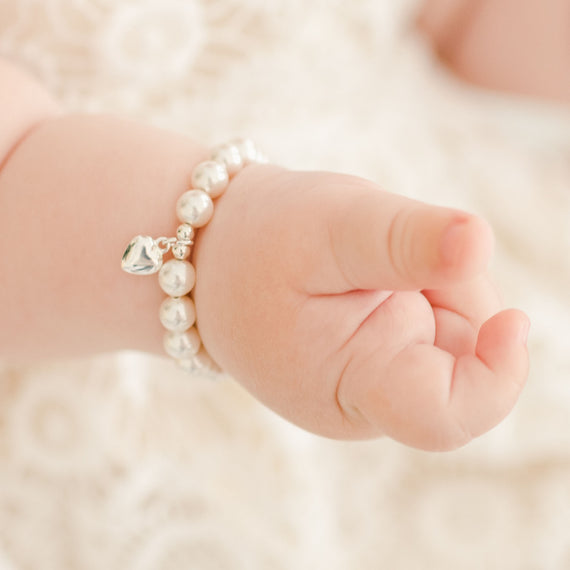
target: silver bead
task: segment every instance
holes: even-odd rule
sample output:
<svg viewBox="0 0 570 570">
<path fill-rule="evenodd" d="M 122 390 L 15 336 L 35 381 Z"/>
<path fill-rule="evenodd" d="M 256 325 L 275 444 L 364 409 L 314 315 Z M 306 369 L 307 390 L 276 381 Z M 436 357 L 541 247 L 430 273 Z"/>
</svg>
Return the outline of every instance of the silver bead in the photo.
<svg viewBox="0 0 570 570">
<path fill-rule="evenodd" d="M 214 209 L 213 203 L 211 198 L 205 191 L 194 189 L 184 192 L 177 201 L 176 208 L 178 218 L 183 222 L 190 224 L 196 228 L 204 226 L 212 217 Z"/>
<path fill-rule="evenodd" d="M 244 165 L 257 162 L 259 153 L 254 143 L 251 139 L 247 138 L 239 138 L 234 140 L 230 143 L 236 146 L 241 156 Z"/>
<path fill-rule="evenodd" d="M 195 231 L 193 227 L 186 223 L 182 223 L 184 224 L 179 225 L 176 232 L 176 236 L 178 240 L 183 241 L 193 241 L 195 236 Z"/>
<path fill-rule="evenodd" d="M 196 316 L 195 307 L 193 301 L 186 295 L 181 297 L 167 297 L 162 303 L 159 310 L 159 317 L 162 324 L 167 330 L 175 332 L 184 332 L 194 324 Z"/>
<path fill-rule="evenodd" d="M 201 343 L 200 338 L 196 329 L 193 327 L 184 332 L 178 332 L 168 331 L 164 337 L 164 348 L 168 355 L 177 360 L 182 359 L 188 359 L 195 355 L 198 351 Z"/>
<path fill-rule="evenodd" d="M 176 298 L 188 294 L 195 284 L 195 272 L 194 268 L 189 262 L 176 259 L 172 259 L 163 264 L 159 272 L 159 285 L 166 294 Z"/>
<path fill-rule="evenodd" d="M 224 144 L 214 149 L 211 156 L 212 159 L 225 165 L 229 175 L 231 176 L 237 173 L 243 166 L 243 161 L 239 149 L 234 144 Z"/>
<path fill-rule="evenodd" d="M 190 252 L 190 248 L 188 245 L 176 242 L 171 248 L 174 258 L 179 260 L 183 260 L 189 257 Z"/>
<path fill-rule="evenodd" d="M 225 190 L 229 181 L 228 171 L 224 165 L 212 160 L 199 163 L 194 169 L 192 176 L 192 186 L 199 189 L 203 190 L 209 194 L 211 198 L 215 198 L 221 195 Z"/>
</svg>

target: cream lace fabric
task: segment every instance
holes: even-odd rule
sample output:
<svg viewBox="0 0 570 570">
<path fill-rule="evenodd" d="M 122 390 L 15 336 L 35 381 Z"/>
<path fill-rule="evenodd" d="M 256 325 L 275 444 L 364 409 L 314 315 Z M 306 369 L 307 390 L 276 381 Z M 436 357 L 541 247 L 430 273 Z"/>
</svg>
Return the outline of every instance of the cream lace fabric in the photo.
<svg viewBox="0 0 570 570">
<path fill-rule="evenodd" d="M 26 65 L 70 110 L 114 112 L 181 131 L 210 143 L 241 133 L 253 136 L 274 158 L 291 167 L 341 170 L 371 178 L 388 188 L 414 197 L 479 212 L 490 220 L 497 234 L 495 272 L 508 303 L 528 310 L 533 322 L 530 341 L 532 369 L 529 385 L 513 415 L 497 429 L 461 451 L 441 456 L 418 453 L 386 440 L 364 443 L 331 442 L 303 433 L 265 410 L 230 379 L 219 383 L 186 377 L 165 360 L 129 353 L 107 355 L 88 361 L 52 363 L 22 368 L 0 367 L 0 570 L 279 570 L 306 569 L 563 570 L 570 567 L 570 116 L 564 111 L 504 96 L 490 96 L 456 83 L 440 69 L 410 27 L 415 2 L 266 0 L 0 0 L 0 54 Z"/>
</svg>

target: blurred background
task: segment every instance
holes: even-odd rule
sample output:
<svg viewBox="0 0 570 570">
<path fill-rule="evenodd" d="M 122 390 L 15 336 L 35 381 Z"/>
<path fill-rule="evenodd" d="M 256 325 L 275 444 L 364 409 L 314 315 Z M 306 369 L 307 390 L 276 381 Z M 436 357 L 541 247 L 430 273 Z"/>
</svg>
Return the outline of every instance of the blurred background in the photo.
<svg viewBox="0 0 570 570">
<path fill-rule="evenodd" d="M 215 382 L 182 374 L 170 361 L 127 352 L 80 361 L 54 362 L 18 368 L 0 364 L 0 570 L 172 570 L 313 569 L 342 570 L 566 570 L 570 565 L 570 110 L 562 90 L 570 79 L 570 66 L 551 67 L 558 84 L 540 75 L 537 89 L 519 81 L 525 70 L 543 70 L 530 56 L 502 44 L 500 34 L 485 42 L 498 69 L 487 83 L 504 82 L 502 94 L 460 80 L 442 60 L 468 79 L 485 83 L 474 64 L 477 42 L 473 34 L 465 42 L 440 30 L 459 30 L 468 13 L 453 15 L 454 25 L 424 20 L 424 26 L 436 40 L 435 50 L 417 30 L 418 1 L 322 0 L 0 0 L 0 55 L 22 64 L 44 83 L 69 111 L 111 112 L 185 133 L 210 145 L 237 134 L 252 136 L 278 164 L 300 169 L 331 169 L 370 178 L 389 190 L 423 200 L 476 212 L 491 221 L 497 240 L 493 271 L 508 305 L 520 307 L 532 317 L 530 382 L 513 414 L 501 426 L 458 452 L 426 455 L 386 440 L 358 443 L 328 441 L 303 432 L 263 408 L 230 379 Z M 536 39 L 543 48 L 546 36 L 570 50 L 570 36 L 559 37 L 557 29 Z M 503 62 L 509 49 L 518 56 L 507 75 Z M 456 58 L 450 41 L 467 47 Z"/>
</svg>

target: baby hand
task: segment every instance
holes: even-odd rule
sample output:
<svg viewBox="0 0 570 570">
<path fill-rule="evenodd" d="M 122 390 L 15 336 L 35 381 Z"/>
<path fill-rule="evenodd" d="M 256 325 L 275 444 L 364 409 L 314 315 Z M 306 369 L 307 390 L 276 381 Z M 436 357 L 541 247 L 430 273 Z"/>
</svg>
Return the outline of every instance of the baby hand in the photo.
<svg viewBox="0 0 570 570">
<path fill-rule="evenodd" d="M 367 438 L 385 434 L 411 446 L 432 450 L 452 450 L 494 427 L 510 412 L 525 382 L 528 370 L 526 338 L 530 322 L 520 310 L 501 310 L 498 295 L 485 270 L 492 252 L 492 231 L 483 220 L 459 211 L 431 206 L 380 190 L 371 182 L 341 174 L 293 172 L 271 166 L 250 166 L 237 175 L 217 204 L 213 220 L 200 231 L 194 254 L 197 276 L 195 299 L 199 325 L 204 344 L 215 360 L 259 399 L 287 419 L 308 430 L 333 438 Z"/>
</svg>

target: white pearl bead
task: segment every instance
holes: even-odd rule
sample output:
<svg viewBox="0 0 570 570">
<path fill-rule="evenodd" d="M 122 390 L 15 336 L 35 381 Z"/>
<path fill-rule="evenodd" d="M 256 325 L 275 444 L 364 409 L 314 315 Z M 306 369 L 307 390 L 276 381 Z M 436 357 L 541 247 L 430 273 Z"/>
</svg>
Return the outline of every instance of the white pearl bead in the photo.
<svg viewBox="0 0 570 570">
<path fill-rule="evenodd" d="M 215 377 L 215 373 L 220 373 L 221 369 L 214 361 L 202 345 L 196 354 L 191 359 L 179 359 L 177 362 L 180 367 L 187 372 L 192 373 L 197 372 L 206 373 L 210 376 Z"/>
<path fill-rule="evenodd" d="M 195 236 L 195 231 L 193 227 L 186 223 L 182 223 L 184 224 L 179 225 L 177 229 L 176 236 L 178 240 L 185 241 L 192 241 Z"/>
<path fill-rule="evenodd" d="M 190 224 L 196 228 L 204 226 L 212 217 L 214 209 L 213 203 L 211 197 L 203 190 L 190 190 L 182 194 L 178 200 L 176 205 L 176 209 L 178 217 L 181 221 Z"/>
<path fill-rule="evenodd" d="M 198 351 L 201 343 L 200 338 L 196 329 L 193 327 L 184 332 L 178 332 L 168 331 L 164 337 L 164 347 L 167 354 L 175 359 L 188 359 L 195 355 Z"/>
<path fill-rule="evenodd" d="M 211 157 L 212 159 L 225 165 L 229 175 L 231 176 L 237 173 L 243 166 L 243 161 L 239 149 L 234 144 L 224 144 L 213 150 Z"/>
<path fill-rule="evenodd" d="M 251 139 L 247 138 L 239 138 L 230 142 L 237 147 L 242 159 L 243 163 L 246 164 L 257 162 L 258 157 L 259 153 L 255 145 Z"/>
<path fill-rule="evenodd" d="M 168 296 L 163 302 L 160 307 L 159 314 L 160 320 L 163 326 L 170 331 L 179 332 L 184 332 L 194 324 L 196 316 L 195 307 L 193 301 L 187 296 L 173 298 Z"/>
<path fill-rule="evenodd" d="M 172 259 L 163 264 L 159 272 L 159 285 L 166 294 L 176 298 L 188 294 L 195 284 L 195 272 L 194 268 L 189 262 L 176 259 Z"/>
<path fill-rule="evenodd" d="M 225 190 L 229 182 L 229 178 L 227 170 L 225 166 L 215 161 L 210 160 L 198 164 L 195 168 L 192 174 L 192 183 L 193 187 L 206 191 L 212 199 L 221 195 Z"/>
</svg>

